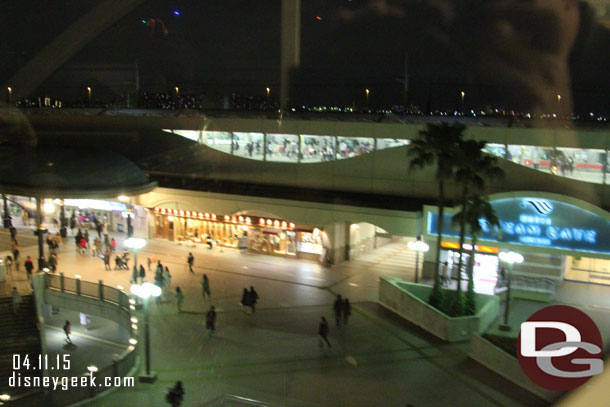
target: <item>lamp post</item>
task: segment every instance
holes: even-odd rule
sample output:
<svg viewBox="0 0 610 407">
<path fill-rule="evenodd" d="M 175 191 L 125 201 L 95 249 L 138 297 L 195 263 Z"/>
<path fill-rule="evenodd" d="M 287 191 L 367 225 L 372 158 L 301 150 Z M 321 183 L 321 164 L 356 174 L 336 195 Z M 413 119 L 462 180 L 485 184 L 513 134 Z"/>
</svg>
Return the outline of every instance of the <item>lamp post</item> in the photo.
<svg viewBox="0 0 610 407">
<path fill-rule="evenodd" d="M 149 307 L 149 300 L 151 296 L 156 297 L 160 296 L 162 292 L 161 288 L 151 283 L 146 282 L 141 285 L 134 284 L 130 288 L 131 293 L 145 301 L 145 349 L 146 373 L 139 376 L 139 381 L 145 383 L 154 383 L 158 375 L 150 370 L 150 344 L 149 321 L 150 308 Z"/>
<path fill-rule="evenodd" d="M 420 252 L 427 252 L 429 249 L 429 245 L 422 241 L 419 235 L 416 241 L 408 241 L 408 248 L 416 252 L 415 273 L 415 283 L 419 282 L 418 276 L 419 272 L 419 258 Z"/>
<path fill-rule="evenodd" d="M 129 249 L 133 250 L 134 256 L 134 267 L 137 271 L 137 253 L 138 249 L 140 249 L 146 246 L 146 240 L 142 238 L 128 237 L 124 242 L 124 246 Z"/>
<path fill-rule="evenodd" d="M 92 91 L 91 87 L 87 87 L 88 99 L 88 104 L 91 105 L 91 101 Z"/>
<path fill-rule="evenodd" d="M 6 194 L 2 194 L 3 202 L 3 212 L 4 210 L 3 224 L 4 228 L 10 228 L 12 225 L 11 217 L 9 212 Z"/>
<path fill-rule="evenodd" d="M 7 87 L 8 95 L 8 104 L 11 105 L 12 103 L 12 89 L 11 87 Z"/>
<path fill-rule="evenodd" d="M 461 103 L 460 107 L 462 115 L 464 112 L 464 104 L 465 92 L 463 91 L 460 92 L 461 98 Z"/>
<path fill-rule="evenodd" d="M 366 106 L 368 110 L 369 104 L 369 99 L 370 91 L 369 89 L 365 89 L 366 101 Z"/>
<path fill-rule="evenodd" d="M 270 98 L 270 89 L 268 86 L 266 89 L 267 99 L 268 102 Z"/>
<path fill-rule="evenodd" d="M 507 281 L 507 296 L 505 309 L 504 322 L 500 327 L 501 330 L 506 331 L 510 331 L 511 329 L 509 322 L 510 303 L 511 291 L 511 280 L 513 269 L 515 263 L 523 263 L 524 258 L 521 254 L 514 252 L 511 251 L 507 252 L 500 252 L 499 257 L 500 261 L 504 262 L 509 264 L 509 271 Z"/>
</svg>

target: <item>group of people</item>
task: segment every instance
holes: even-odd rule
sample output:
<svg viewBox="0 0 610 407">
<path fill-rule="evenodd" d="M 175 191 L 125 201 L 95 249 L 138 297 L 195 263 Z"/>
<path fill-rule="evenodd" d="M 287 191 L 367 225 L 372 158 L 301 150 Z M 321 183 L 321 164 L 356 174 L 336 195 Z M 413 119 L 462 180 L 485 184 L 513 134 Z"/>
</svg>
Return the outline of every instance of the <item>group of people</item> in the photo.
<svg viewBox="0 0 610 407">
<path fill-rule="evenodd" d="M 250 309 L 251 314 L 255 313 L 255 309 L 259 296 L 252 285 L 249 290 L 245 287 L 243 290 L 242 298 L 240 303 L 245 310 Z"/>
</svg>

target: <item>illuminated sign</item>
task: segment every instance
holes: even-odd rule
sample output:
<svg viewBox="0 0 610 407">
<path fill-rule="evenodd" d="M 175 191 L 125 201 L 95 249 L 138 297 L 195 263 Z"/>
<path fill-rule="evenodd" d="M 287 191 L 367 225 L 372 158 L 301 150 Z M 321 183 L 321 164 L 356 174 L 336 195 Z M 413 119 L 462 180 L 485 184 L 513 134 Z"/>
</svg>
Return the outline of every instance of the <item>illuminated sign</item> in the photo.
<svg viewBox="0 0 610 407">
<path fill-rule="evenodd" d="M 485 241 L 519 244 L 523 245 L 608 254 L 610 250 L 610 222 L 598 215 L 590 211 L 568 203 L 549 199 L 531 198 L 506 198 L 495 200 L 490 202 L 498 217 L 500 226 L 493 227 L 481 218 L 482 233 L 478 238 Z M 453 214 L 445 214 L 443 225 L 443 236 L 459 237 L 459 227 L 451 222 Z M 428 212 L 427 234 L 437 234 L 438 226 L 438 214 L 434 212 Z"/>
</svg>

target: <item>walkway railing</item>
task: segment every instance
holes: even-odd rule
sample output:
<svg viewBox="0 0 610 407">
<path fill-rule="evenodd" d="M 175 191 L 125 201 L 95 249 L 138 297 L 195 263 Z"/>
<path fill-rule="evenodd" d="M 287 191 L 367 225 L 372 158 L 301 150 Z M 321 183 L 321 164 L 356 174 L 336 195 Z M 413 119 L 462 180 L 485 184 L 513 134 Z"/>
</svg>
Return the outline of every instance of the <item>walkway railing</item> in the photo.
<svg viewBox="0 0 610 407">
<path fill-rule="evenodd" d="M 532 291 L 530 292 L 547 293 L 554 294 L 556 290 L 557 281 L 551 278 L 543 277 L 538 277 L 519 275 L 513 275 L 511 281 L 511 290 Z M 507 290 L 507 280 L 499 281 L 495 288 L 495 294 L 503 292 Z"/>
<path fill-rule="evenodd" d="M 135 379 L 128 376 L 137 364 L 137 346 L 129 346 L 120 354 L 113 355 L 112 364 L 98 369 L 94 374 L 96 378 L 97 387 L 75 387 L 69 386 L 66 390 L 60 389 L 39 389 L 12 397 L 7 405 L 11 407 L 30 407 L 35 406 L 64 407 L 93 397 L 116 386 L 130 386 Z M 95 283 L 83 281 L 73 278 L 67 278 L 62 274 L 58 275 L 45 273 L 44 278 L 44 288 L 59 291 L 68 295 L 82 296 L 105 302 L 106 306 L 117 307 L 131 314 L 132 309 L 129 296 L 118 289 L 104 285 L 102 281 Z M 133 338 L 136 332 L 131 325 L 127 327 Z M 81 376 L 87 376 L 90 372 L 80 372 Z M 71 376 L 77 376 L 79 372 L 74 372 Z M 39 279 L 40 274 L 33 277 Z M 106 387 L 107 382 L 110 386 Z"/>
</svg>

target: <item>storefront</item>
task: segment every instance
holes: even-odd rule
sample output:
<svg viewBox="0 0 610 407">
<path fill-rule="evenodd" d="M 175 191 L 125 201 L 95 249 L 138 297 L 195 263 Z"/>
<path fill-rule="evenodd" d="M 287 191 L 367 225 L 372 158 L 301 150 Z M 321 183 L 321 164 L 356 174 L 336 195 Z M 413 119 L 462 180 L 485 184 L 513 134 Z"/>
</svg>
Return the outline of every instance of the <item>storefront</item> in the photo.
<svg viewBox="0 0 610 407">
<path fill-rule="evenodd" d="M 206 245 L 211 240 L 214 245 L 245 250 L 255 253 L 319 261 L 323 256 L 325 249 L 323 242 L 324 233 L 316 228 L 299 225 L 283 220 L 251 216 L 231 215 L 222 215 L 157 207 L 150 209 L 154 215 L 154 237 L 175 241 Z"/>
<path fill-rule="evenodd" d="M 514 275 L 541 287 L 549 283 L 557 285 L 564 280 L 610 285 L 610 214 L 588 203 L 572 198 L 553 194 L 533 193 L 525 195 L 515 193 L 492 196 L 490 202 L 499 220 L 499 226 L 493 226 L 481 219 L 482 230 L 477 241 L 480 245 L 475 249 L 474 275 L 476 291 L 483 292 L 488 291 L 484 284 L 498 279 L 498 270 L 504 266 L 498 261 L 497 252 L 513 250 L 524 255 L 524 263 L 514 265 Z M 444 215 L 441 260 L 455 266 L 459 258 L 459 228 L 452 221 L 453 211 L 449 209 Z M 424 218 L 425 231 L 428 239 L 435 239 L 439 221 L 436 207 L 426 207 Z M 473 248 L 465 245 L 465 257 L 462 264 L 467 264 Z M 466 242 L 470 242 L 470 235 L 466 233 Z"/>
</svg>

